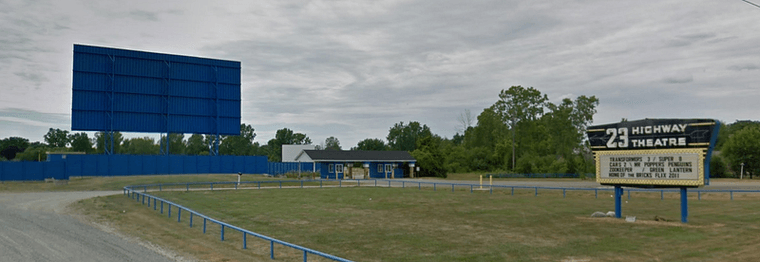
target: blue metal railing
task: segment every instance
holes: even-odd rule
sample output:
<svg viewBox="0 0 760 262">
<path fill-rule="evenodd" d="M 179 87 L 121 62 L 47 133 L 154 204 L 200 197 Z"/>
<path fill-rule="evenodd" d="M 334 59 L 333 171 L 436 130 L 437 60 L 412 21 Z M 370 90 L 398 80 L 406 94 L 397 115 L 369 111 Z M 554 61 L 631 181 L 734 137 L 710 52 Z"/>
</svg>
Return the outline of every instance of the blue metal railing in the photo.
<svg viewBox="0 0 760 262">
<path fill-rule="evenodd" d="M 178 186 L 185 185 L 185 189 L 189 191 L 191 185 L 209 185 L 209 189 L 213 190 L 213 184 L 235 184 L 235 189 L 240 185 L 236 182 L 194 182 L 190 183 L 179 183 L 159 184 L 128 186 L 123 188 L 123 194 L 145 205 L 147 200 L 147 204 L 149 208 L 152 199 L 154 211 L 159 209 L 157 207 L 160 203 L 160 212 L 164 214 L 164 206 L 166 203 L 168 217 L 171 217 L 171 211 L 173 206 L 177 211 L 177 222 L 181 222 L 182 211 L 189 213 L 189 226 L 192 227 L 193 217 L 196 216 L 203 219 L 203 232 L 205 235 L 208 222 L 214 223 L 220 226 L 221 241 L 224 241 L 224 233 L 225 227 L 243 233 L 243 249 L 247 249 L 247 236 L 250 235 L 270 242 L 270 258 L 275 259 L 274 246 L 275 243 L 298 250 L 303 252 L 303 262 L 307 261 L 308 254 L 312 254 L 336 261 L 350 262 L 350 260 L 325 253 L 280 240 L 235 226 L 212 218 L 193 210 L 168 200 L 151 195 L 147 193 L 148 189 L 158 187 L 159 191 L 162 191 L 164 187 Z M 283 182 L 288 183 L 298 183 L 299 181 L 246 181 L 239 184 L 256 184 L 260 189 L 262 183 L 277 183 L 281 189 Z M 300 181 L 301 189 L 304 187 L 303 182 L 313 182 L 311 181 Z M 144 192 L 138 192 L 141 188 Z M 319 181 L 322 187 L 322 181 Z"/>
<path fill-rule="evenodd" d="M 492 194 L 494 189 L 499 190 L 511 190 L 511 195 L 514 195 L 515 189 L 529 190 L 533 191 L 534 196 L 538 196 L 540 190 L 561 190 L 565 199 L 567 191 L 593 191 L 597 199 L 599 192 L 613 191 L 614 188 L 584 188 L 500 185 L 484 185 L 468 183 L 450 183 L 379 179 L 363 180 L 294 180 L 260 181 L 222 182 L 205 182 L 171 183 L 127 186 L 123 188 L 123 194 L 145 205 L 147 200 L 147 206 L 151 208 L 151 199 L 155 211 L 160 203 L 160 212 L 164 214 L 164 204 L 168 205 L 168 217 L 171 217 L 172 205 L 177 211 L 177 221 L 181 222 L 181 215 L 183 211 L 189 213 L 189 226 L 193 227 L 193 217 L 197 216 L 203 218 L 203 233 L 206 233 L 207 221 L 220 225 L 221 241 L 224 241 L 224 231 L 226 227 L 243 233 L 243 249 L 247 249 L 247 235 L 251 235 L 270 242 L 270 258 L 274 260 L 274 243 L 302 251 L 304 255 L 304 261 L 307 261 L 307 255 L 312 254 L 336 261 L 351 261 L 346 259 L 290 243 L 244 229 L 212 218 L 173 202 L 148 194 L 148 189 L 162 191 L 166 188 L 189 191 L 192 185 L 194 190 L 207 188 L 197 188 L 198 184 L 202 186 L 208 185 L 208 190 L 214 190 L 214 185 L 227 185 L 229 189 L 236 189 L 243 184 L 254 186 L 258 189 L 265 188 L 283 188 L 284 183 L 286 187 L 307 188 L 306 183 L 315 183 L 314 188 L 319 181 L 319 188 L 324 187 L 326 182 L 330 186 L 342 187 L 345 185 L 351 187 L 355 186 L 396 187 L 406 188 L 408 184 L 420 190 L 424 187 L 431 188 L 435 191 L 442 186 L 448 189 L 450 187 L 453 193 L 457 187 L 461 190 L 469 188 L 470 192 L 487 190 Z M 690 193 L 697 193 L 699 201 L 703 193 L 728 193 L 731 200 L 734 200 L 734 193 L 760 193 L 760 190 L 727 189 L 719 190 L 712 190 L 692 189 Z M 679 189 L 651 189 L 625 188 L 630 201 L 631 192 L 660 192 L 661 199 L 664 199 L 664 193 L 680 193 Z"/>
</svg>

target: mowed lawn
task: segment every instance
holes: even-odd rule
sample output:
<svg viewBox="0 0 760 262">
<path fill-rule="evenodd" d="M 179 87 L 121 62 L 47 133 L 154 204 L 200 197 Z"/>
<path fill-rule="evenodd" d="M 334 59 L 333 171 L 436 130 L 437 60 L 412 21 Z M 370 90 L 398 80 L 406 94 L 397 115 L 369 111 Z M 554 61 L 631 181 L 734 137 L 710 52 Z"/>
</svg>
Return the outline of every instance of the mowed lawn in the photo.
<svg viewBox="0 0 760 262">
<path fill-rule="evenodd" d="M 666 200 L 660 200 L 660 193 L 636 193 L 623 206 L 623 216 L 637 216 L 637 221 L 633 223 L 611 218 L 589 218 L 593 212 L 614 210 L 613 200 L 607 192 L 594 199 L 594 192 L 569 192 L 564 199 L 561 191 L 540 191 L 536 197 L 533 190 L 497 191 L 490 195 L 488 191 L 450 190 L 426 188 L 360 188 L 229 190 L 174 192 L 153 192 L 157 196 L 165 198 L 215 218 L 246 229 L 327 253 L 359 261 L 760 261 L 760 200 L 754 195 L 736 195 L 732 202 L 726 194 L 703 194 L 699 201 L 693 195 L 689 203 L 689 224 L 680 223 L 680 202 L 677 194 L 666 194 Z M 114 223 L 133 223 L 125 228 L 134 232 L 149 232 L 157 236 L 142 237 L 152 241 L 181 243 L 178 248 L 190 253 L 204 243 L 214 247 L 194 255 L 206 260 L 229 261 L 268 258 L 269 243 L 248 237 L 249 250 L 242 250 L 242 234 L 226 229 L 224 242 L 220 241 L 219 226 L 209 225 L 206 235 L 201 232 L 200 220 L 196 217 L 193 228 L 189 228 L 187 212 L 183 213 L 181 224 L 177 222 L 175 209 L 171 218 L 124 196 L 80 201 L 80 207 L 95 206 Z M 275 245 L 278 260 L 302 261 L 302 254 L 286 247 Z M 124 217 L 121 209 L 144 214 L 137 217 Z M 671 222 L 654 221 L 654 216 L 664 217 Z"/>
</svg>

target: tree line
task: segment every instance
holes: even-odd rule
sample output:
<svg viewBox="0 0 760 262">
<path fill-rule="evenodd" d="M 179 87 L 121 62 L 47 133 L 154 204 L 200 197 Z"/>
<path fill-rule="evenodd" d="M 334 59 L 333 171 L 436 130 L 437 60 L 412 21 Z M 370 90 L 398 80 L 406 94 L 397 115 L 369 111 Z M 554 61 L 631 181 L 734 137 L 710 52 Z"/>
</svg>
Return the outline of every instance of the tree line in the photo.
<svg viewBox="0 0 760 262">
<path fill-rule="evenodd" d="M 495 103 L 484 109 L 475 117 L 466 109 L 458 118 L 460 125 L 456 134 L 451 138 L 442 137 L 433 133 L 427 125 L 416 121 L 400 122 L 391 126 L 385 139 L 367 137 L 349 150 L 397 150 L 410 152 L 418 161 L 421 171 L 419 175 L 446 177 L 446 173 L 481 172 L 545 173 L 564 173 L 591 174 L 595 172 L 595 165 L 585 137 L 586 128 L 591 122 L 600 101 L 594 96 L 579 96 L 573 99 L 566 98 L 555 104 L 549 101 L 547 95 L 532 87 L 513 86 L 500 92 Z M 738 121 L 732 124 L 723 124 L 711 165 L 712 177 L 736 176 L 742 166 L 746 175 L 759 174 L 760 167 L 760 122 Z M 104 153 L 103 142 L 112 138 L 101 132 L 96 133 L 94 138 L 88 137 L 87 133 L 71 133 L 65 130 L 51 128 L 43 138 L 45 142 L 30 142 L 26 138 L 12 137 L 0 140 L 0 160 L 16 160 L 30 161 L 45 160 L 47 151 L 72 151 L 90 153 Z M 305 134 L 286 128 L 278 129 L 275 136 L 264 145 L 255 141 L 256 133 L 251 125 L 242 123 L 240 136 L 220 136 L 219 155 L 263 155 L 273 162 L 281 161 L 281 145 L 286 144 L 312 144 L 312 140 Z M 210 142 L 217 138 L 212 135 L 193 134 L 186 138 L 184 134 L 168 134 L 157 141 L 149 137 L 125 139 L 119 131 L 113 134 L 114 154 L 160 154 L 168 141 L 170 154 L 199 155 L 208 155 Z M 342 150 L 339 139 L 332 136 L 316 147 L 325 150 Z"/>
</svg>

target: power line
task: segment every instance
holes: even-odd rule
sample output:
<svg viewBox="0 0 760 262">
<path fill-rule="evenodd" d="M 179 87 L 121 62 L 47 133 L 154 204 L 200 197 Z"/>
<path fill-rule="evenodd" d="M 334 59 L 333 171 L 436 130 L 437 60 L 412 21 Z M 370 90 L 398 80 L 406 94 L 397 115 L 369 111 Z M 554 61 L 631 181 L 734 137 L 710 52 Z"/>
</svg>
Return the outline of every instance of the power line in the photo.
<svg viewBox="0 0 760 262">
<path fill-rule="evenodd" d="M 742 1 L 752 5 L 756 7 L 760 8 L 760 5 L 758 5 L 754 3 L 750 2 L 746 0 L 742 0 Z"/>
</svg>

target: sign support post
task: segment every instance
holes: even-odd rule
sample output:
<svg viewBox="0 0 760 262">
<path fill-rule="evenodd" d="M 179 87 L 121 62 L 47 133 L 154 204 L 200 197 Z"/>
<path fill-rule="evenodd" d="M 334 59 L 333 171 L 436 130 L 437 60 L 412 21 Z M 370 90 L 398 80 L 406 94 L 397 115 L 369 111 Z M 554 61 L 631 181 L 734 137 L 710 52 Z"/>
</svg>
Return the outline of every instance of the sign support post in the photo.
<svg viewBox="0 0 760 262">
<path fill-rule="evenodd" d="M 688 221 L 688 206 L 687 189 L 686 187 L 682 187 L 680 188 L 681 198 L 681 222 L 683 223 L 687 223 Z"/>
<path fill-rule="evenodd" d="M 622 215 L 622 211 L 621 198 L 623 194 L 623 190 L 621 186 L 619 185 L 615 185 L 614 195 L 615 201 L 615 217 L 620 219 Z"/>
</svg>

